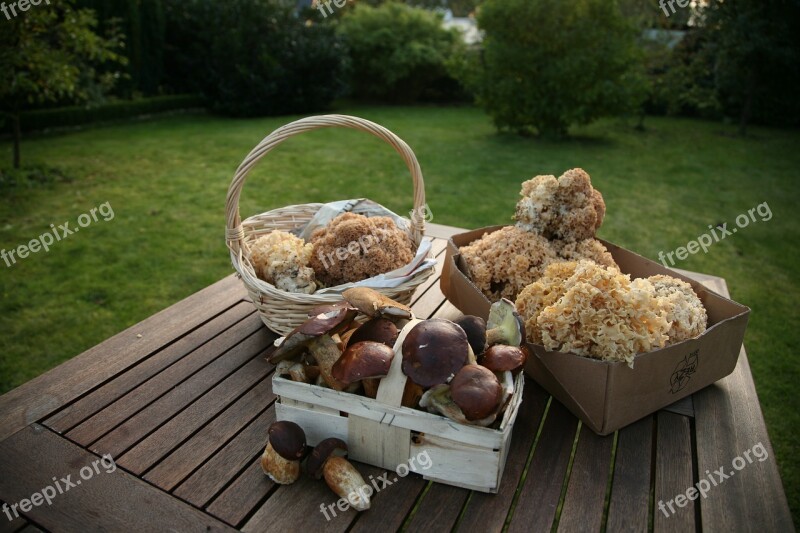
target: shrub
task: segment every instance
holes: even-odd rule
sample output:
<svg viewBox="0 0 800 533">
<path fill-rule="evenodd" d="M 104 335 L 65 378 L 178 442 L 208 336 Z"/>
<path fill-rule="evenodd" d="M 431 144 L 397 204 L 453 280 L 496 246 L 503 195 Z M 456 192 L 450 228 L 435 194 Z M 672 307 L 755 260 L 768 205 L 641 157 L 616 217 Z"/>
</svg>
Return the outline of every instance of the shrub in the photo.
<svg viewBox="0 0 800 533">
<path fill-rule="evenodd" d="M 621 13 L 614 0 L 486 0 L 478 10 L 478 24 L 485 33 L 483 52 L 460 69 L 460 76 L 473 90 L 498 127 L 528 134 L 533 129 L 546 136 L 560 137 L 566 135 L 570 125 L 588 123 L 600 117 L 636 111 L 645 95 L 635 29 Z"/>
<path fill-rule="evenodd" d="M 278 0 L 182 0 L 170 2 L 166 5 L 168 45 L 165 55 L 169 60 L 167 68 L 173 71 L 171 79 L 183 79 L 177 85 L 181 90 L 202 92 L 214 110 L 234 116 L 252 116 L 303 113 L 324 109 L 341 91 L 346 52 L 330 25 L 313 23 L 296 12 L 293 2 Z"/>
<path fill-rule="evenodd" d="M 356 6 L 340 19 L 338 30 L 345 39 L 352 60 L 351 89 L 355 97 L 396 102 L 407 102 L 419 100 L 444 100 L 456 97 L 461 89 L 448 74 L 445 64 L 463 46 L 458 31 L 443 29 L 441 16 L 430 11 L 395 2 L 388 2 L 376 7 L 365 4 Z"/>
</svg>

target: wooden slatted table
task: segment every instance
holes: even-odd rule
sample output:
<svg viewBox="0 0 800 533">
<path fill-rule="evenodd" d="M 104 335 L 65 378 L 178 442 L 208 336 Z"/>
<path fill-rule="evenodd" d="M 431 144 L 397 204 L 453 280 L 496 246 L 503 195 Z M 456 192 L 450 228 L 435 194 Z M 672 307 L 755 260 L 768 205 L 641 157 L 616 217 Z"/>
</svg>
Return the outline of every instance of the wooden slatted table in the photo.
<svg viewBox="0 0 800 533">
<path fill-rule="evenodd" d="M 374 495 L 372 510 L 359 514 L 351 510 L 325 518 L 319 507 L 339 499 L 322 483 L 303 478 L 292 486 L 274 486 L 260 470 L 259 461 L 269 424 L 275 419 L 271 377 L 274 368 L 264 358 L 275 337 L 260 322 L 239 280 L 232 275 L 153 316 L 0 398 L 0 502 L 9 504 L 0 515 L 0 531 L 162 531 L 380 531 L 404 528 L 411 531 L 473 530 L 486 531 L 588 531 L 741 530 L 788 531 L 793 526 L 744 350 L 734 374 L 684 400 L 607 437 L 596 436 L 531 380 L 527 381 L 501 489 L 495 496 L 428 482 L 413 473 Z M 754 462 L 667 517 L 657 503 L 670 501 L 721 467 L 731 471 L 731 461 L 760 442 L 770 458 Z M 439 291 L 438 272 L 417 291 L 413 305 L 417 316 L 454 318 L 460 314 Z M 447 237 L 461 230 L 432 224 L 427 233 L 435 237 L 434 253 L 443 257 Z M 715 291 L 728 295 L 722 278 L 692 274 Z M 378 468 L 358 464 L 365 478 L 384 473 Z M 24 504 L 36 492 L 53 496 Z"/>
</svg>

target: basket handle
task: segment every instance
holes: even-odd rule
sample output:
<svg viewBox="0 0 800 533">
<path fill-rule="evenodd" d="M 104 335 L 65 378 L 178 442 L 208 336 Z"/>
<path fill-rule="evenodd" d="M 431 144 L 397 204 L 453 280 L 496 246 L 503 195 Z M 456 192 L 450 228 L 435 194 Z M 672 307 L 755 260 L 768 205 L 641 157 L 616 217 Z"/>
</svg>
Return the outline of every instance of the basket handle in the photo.
<svg viewBox="0 0 800 533">
<path fill-rule="evenodd" d="M 240 196 L 247 175 L 259 160 L 290 137 L 309 131 L 330 127 L 343 127 L 367 132 L 381 139 L 393 147 L 404 160 L 411 174 L 414 192 L 414 212 L 418 213 L 425 204 L 425 196 L 424 183 L 420 166 L 414 153 L 406 143 L 389 130 L 375 123 L 358 117 L 334 114 L 308 117 L 282 126 L 268 135 L 250 152 L 237 169 L 229 188 L 226 200 L 226 241 L 230 250 L 238 255 L 244 248 L 244 232 L 239 211 Z M 417 217 L 411 227 L 413 241 L 419 246 L 424 230 L 424 218 Z"/>
</svg>

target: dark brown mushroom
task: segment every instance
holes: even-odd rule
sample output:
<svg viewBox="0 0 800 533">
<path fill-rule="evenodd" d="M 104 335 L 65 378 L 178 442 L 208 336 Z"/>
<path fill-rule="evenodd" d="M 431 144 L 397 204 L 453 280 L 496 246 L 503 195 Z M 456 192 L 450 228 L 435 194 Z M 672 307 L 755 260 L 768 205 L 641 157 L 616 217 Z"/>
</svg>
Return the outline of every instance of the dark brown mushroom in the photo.
<svg viewBox="0 0 800 533">
<path fill-rule="evenodd" d="M 337 456 L 346 457 L 348 452 L 347 444 L 339 438 L 328 438 L 318 443 L 314 448 L 307 458 L 305 466 L 307 474 L 316 479 L 321 479 L 323 475 L 323 467 L 328 458 L 333 455 Z"/>
<path fill-rule="evenodd" d="M 444 319 L 430 319 L 418 323 L 409 331 L 402 345 L 403 360 L 402 367 L 403 372 L 415 383 L 425 388 L 447 382 L 469 361 L 470 349 L 466 334 L 463 329 L 452 322 Z"/>
<path fill-rule="evenodd" d="M 289 421 L 279 421 L 272 424 L 268 431 L 268 441 L 261 459 L 262 471 L 276 483 L 281 484 L 290 484 L 298 479 L 300 471 L 300 460 L 305 454 L 306 447 L 305 432 L 296 424 Z"/>
<path fill-rule="evenodd" d="M 484 352 L 486 347 L 486 323 L 482 318 L 471 315 L 467 315 L 455 320 L 455 323 L 464 329 L 474 354 L 478 356 Z"/>
<path fill-rule="evenodd" d="M 372 341 L 382 343 L 392 348 L 397 340 L 399 333 L 397 326 L 392 321 L 382 317 L 378 317 L 367 321 L 358 328 L 349 338 L 348 343 L 353 344 L 363 341 Z"/>
<path fill-rule="evenodd" d="M 486 368 L 479 365 L 469 365 L 463 367 L 453 379 L 450 384 L 450 392 L 453 400 L 459 407 L 469 421 L 484 419 L 496 413 L 503 398 L 503 389 L 495 374 Z"/>
</svg>

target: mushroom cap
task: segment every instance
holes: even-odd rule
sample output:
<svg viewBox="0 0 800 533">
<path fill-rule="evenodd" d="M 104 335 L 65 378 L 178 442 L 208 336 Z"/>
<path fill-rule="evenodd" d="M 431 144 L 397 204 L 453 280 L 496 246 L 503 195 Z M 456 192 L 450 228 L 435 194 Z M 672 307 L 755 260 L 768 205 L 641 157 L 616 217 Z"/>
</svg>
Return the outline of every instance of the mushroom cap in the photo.
<svg viewBox="0 0 800 533">
<path fill-rule="evenodd" d="M 403 343 L 402 349 L 403 357 L 402 370 L 413 382 L 425 388 L 447 382 L 454 375 L 466 364 L 469 356 L 469 344 L 466 334 L 462 328 L 449 320 L 441 319 L 430 319 L 418 323 L 409 331 Z"/>
<path fill-rule="evenodd" d="M 362 313 L 370 317 L 388 316 L 396 318 L 411 318 L 412 312 L 409 307 L 393 300 L 373 289 L 366 287 L 355 287 L 343 291 L 342 295 L 346 301 L 356 308 Z"/>
<path fill-rule="evenodd" d="M 348 342 L 354 344 L 363 341 L 371 341 L 383 343 L 391 348 L 394 346 L 399 334 L 398 328 L 392 321 L 381 317 L 371 319 L 360 326 L 350 337 Z"/>
<path fill-rule="evenodd" d="M 480 361 L 480 365 L 485 367 L 493 372 L 518 371 L 525 363 L 527 359 L 527 351 L 520 347 L 504 345 L 495 345 L 488 348 L 484 353 Z"/>
<path fill-rule="evenodd" d="M 348 450 L 347 445 L 343 440 L 336 438 L 327 438 L 316 445 L 306 461 L 306 472 L 315 479 L 321 479 L 323 475 L 323 468 L 325 463 L 332 454 L 337 456 L 346 457 Z"/>
<path fill-rule="evenodd" d="M 522 320 L 519 316 L 514 305 L 510 300 L 504 298 L 492 304 L 487 322 L 487 332 L 488 338 L 490 344 L 502 344 L 516 346 L 520 346 L 525 337 L 524 325 Z"/>
<path fill-rule="evenodd" d="M 456 320 L 455 323 L 464 329 L 474 354 L 479 355 L 484 352 L 486 345 L 486 322 L 482 318 L 471 315 L 466 315 Z"/>
<path fill-rule="evenodd" d="M 462 368 L 450 383 L 450 393 L 453 400 L 460 408 L 468 420 L 472 421 L 481 419 L 491 416 L 498 408 L 502 400 L 503 389 L 494 373 L 485 367 L 478 365 L 469 365 Z"/>
<path fill-rule="evenodd" d="M 303 429 L 295 423 L 290 421 L 276 421 L 268 428 L 268 440 L 275 452 L 286 460 L 292 460 L 297 461 L 301 459 L 305 453 L 306 443 L 306 438 Z"/>
<path fill-rule="evenodd" d="M 371 341 L 362 341 L 354 344 L 350 344 L 342 355 L 332 366 L 331 373 L 335 379 L 347 385 L 363 379 L 382 377 L 388 374 L 394 354 L 393 349 L 382 343 Z"/>
<path fill-rule="evenodd" d="M 355 309 L 350 307 L 332 306 L 328 310 L 309 318 L 286 336 L 284 340 L 269 357 L 269 361 L 274 364 L 301 353 L 314 338 L 327 334 L 331 335 L 346 329 L 354 319 L 357 313 Z"/>
</svg>

